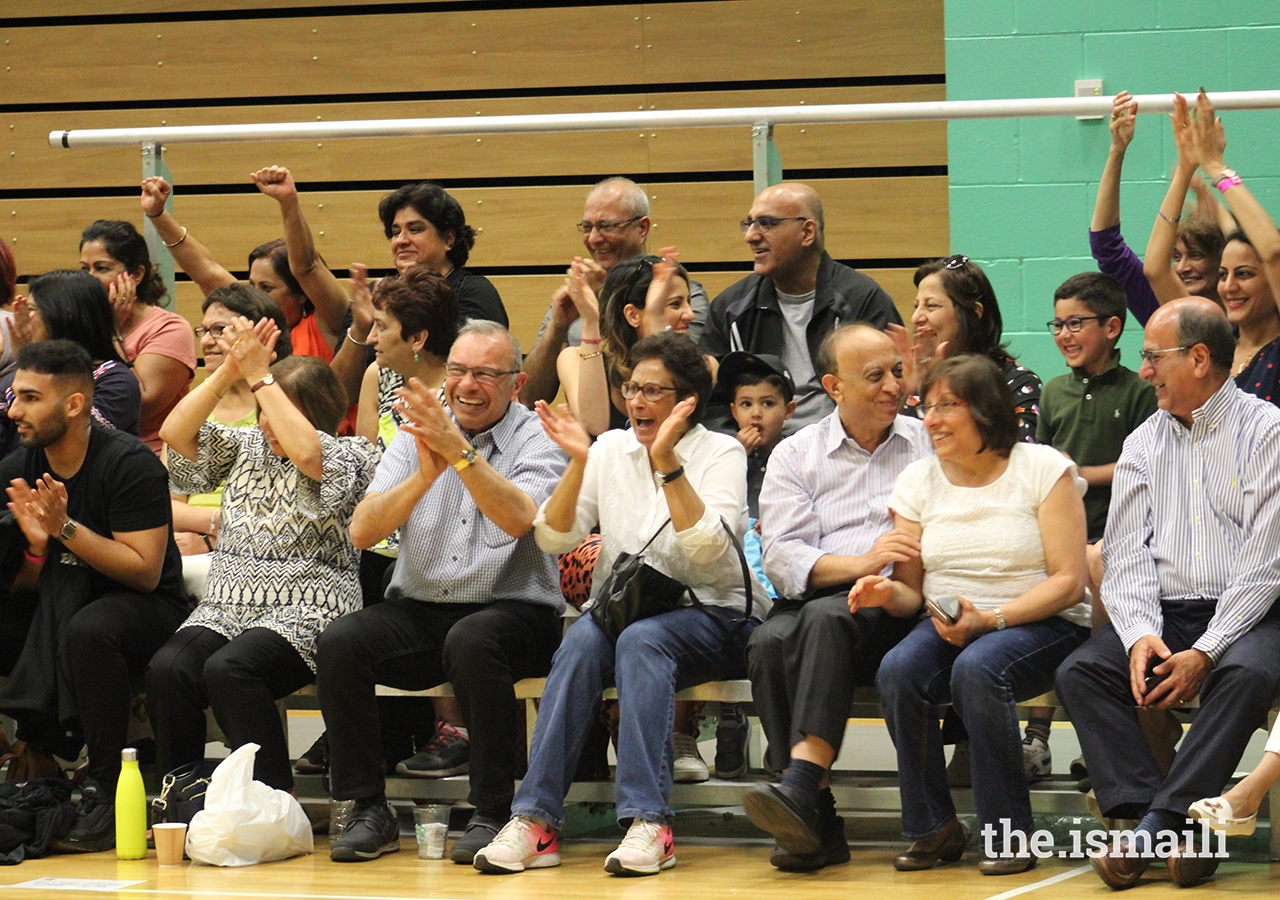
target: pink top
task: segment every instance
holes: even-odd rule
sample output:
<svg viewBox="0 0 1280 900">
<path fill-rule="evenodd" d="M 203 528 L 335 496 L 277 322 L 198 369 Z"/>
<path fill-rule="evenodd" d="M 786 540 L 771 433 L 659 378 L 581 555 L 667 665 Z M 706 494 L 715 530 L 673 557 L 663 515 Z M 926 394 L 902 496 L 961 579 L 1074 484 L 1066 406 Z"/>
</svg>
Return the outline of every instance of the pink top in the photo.
<svg viewBox="0 0 1280 900">
<path fill-rule="evenodd" d="M 183 316 L 154 306 L 147 313 L 140 324 L 122 338 L 126 357 L 133 363 L 140 355 L 151 354 L 172 358 L 182 363 L 189 371 L 181 388 L 164 407 L 141 419 L 138 430 L 139 437 L 158 454 L 162 444 L 158 436 L 159 429 L 168 415 L 187 392 L 196 367 L 195 345 L 191 326 Z"/>
</svg>

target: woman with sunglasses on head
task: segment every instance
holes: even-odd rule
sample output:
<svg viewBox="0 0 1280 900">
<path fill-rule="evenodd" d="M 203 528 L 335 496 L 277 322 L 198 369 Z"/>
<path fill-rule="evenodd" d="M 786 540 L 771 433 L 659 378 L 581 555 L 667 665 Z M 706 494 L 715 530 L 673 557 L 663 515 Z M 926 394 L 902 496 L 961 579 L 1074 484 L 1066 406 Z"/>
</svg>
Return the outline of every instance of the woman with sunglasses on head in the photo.
<svg viewBox="0 0 1280 900">
<path fill-rule="evenodd" d="M 94 364 L 94 393 L 91 413 L 95 423 L 136 435 L 141 407 L 141 394 L 138 381 L 118 350 L 114 319 L 107 291 L 97 279 L 79 270 L 58 270 L 35 277 L 28 283 L 28 296 L 15 299 L 14 327 L 11 336 L 16 351 L 27 344 L 59 339 L 72 340 L 87 351 Z M 17 446 L 17 434 L 6 413 L 13 400 L 12 384 L 15 372 L 0 378 L 0 456 Z"/>
<path fill-rule="evenodd" d="M 1019 441 L 1034 442 L 1042 381 L 1035 373 L 1017 363 L 1002 341 L 1002 318 L 994 290 L 984 271 L 966 256 L 954 255 L 921 265 L 913 276 L 917 291 L 912 319 L 914 334 L 910 339 L 902 326 L 890 325 L 887 330 L 898 344 L 904 360 L 904 379 L 909 386 L 923 382 L 929 369 L 942 359 L 971 353 L 987 357 L 999 367 L 1013 397 L 1019 424 Z M 906 413 L 918 415 L 921 397 L 918 388 L 909 388 Z"/>
<path fill-rule="evenodd" d="M 146 241 L 130 222 L 99 220 L 89 225 L 82 234 L 80 245 L 80 268 L 99 280 L 108 291 L 124 356 L 131 364 L 141 388 L 142 411 L 137 434 L 158 454 L 162 451 L 158 431 L 166 416 L 186 394 L 196 368 L 196 358 L 189 325 L 184 317 L 159 307 L 166 291 L 157 266 L 151 261 Z"/>
<path fill-rule="evenodd" d="M 235 283 L 214 289 L 204 300 L 202 323 L 194 329 L 209 376 L 221 367 L 226 358 L 219 343 L 222 338 L 235 339 L 234 319 L 240 315 L 254 323 L 265 318 L 273 320 L 280 331 L 274 350 L 276 360 L 280 361 L 293 354 L 284 313 L 266 293 L 247 285 Z M 222 485 L 213 490 L 192 495 L 172 494 L 174 537 L 184 557 L 212 552 L 217 540 L 222 504 Z M 232 428 L 254 428 L 257 424 L 258 405 L 246 379 L 239 378 L 233 381 L 207 417 L 210 422 Z"/>
<path fill-rule="evenodd" d="M 940 362 L 925 378 L 924 420 L 936 454 L 908 466 L 897 479 L 889 504 L 896 527 L 920 537 L 921 557 L 896 564 L 891 579 L 877 575 L 860 578 L 849 594 L 849 608 L 882 607 L 900 616 L 927 609 L 931 614 L 883 658 L 875 681 L 897 752 L 904 831 L 913 844 L 893 862 L 900 871 L 922 870 L 961 858 L 969 831 L 957 818 L 949 789 L 938 707 L 949 702 L 969 731 L 973 794 L 981 826 L 995 829 L 994 854 L 979 864 L 983 875 L 1022 873 L 1037 863 L 1026 847 L 1033 825 L 1016 704 L 1050 690 L 1058 664 L 1089 636 L 1090 609 L 1086 600 L 1084 483 L 1072 461 L 1051 447 L 1018 441 L 1020 426 L 1001 371 L 987 356 L 963 355 Z M 1005 828 L 1022 835 L 1022 846 L 1004 844 Z"/>
<path fill-rule="evenodd" d="M 255 778 L 277 789 L 290 790 L 293 781 L 286 738 L 275 702 L 314 680 L 316 642 L 327 624 L 359 607 L 358 553 L 347 535 L 352 515 L 375 471 L 377 451 L 364 439 L 335 436 L 347 406 L 345 394 L 329 367 L 312 357 L 296 356 L 273 364 L 278 327 L 266 317 L 255 324 L 237 315 L 217 341 L 223 363 L 176 407 L 161 430 L 168 447 L 171 485 L 191 492 L 208 491 L 225 482 L 220 540 L 212 556 L 206 588 L 198 606 L 152 659 L 147 672 L 148 707 L 156 733 L 157 759 L 161 771 L 204 758 L 206 706 L 210 708 L 234 748 L 251 741 L 261 746 L 255 761 Z M 256 428 L 232 428 L 208 421 L 210 414 L 240 378 L 249 383 L 259 408 Z"/>
<path fill-rule="evenodd" d="M 628 380 L 622 383 L 632 429 L 607 431 L 594 442 L 564 406 L 558 413 L 539 400 L 537 408 L 548 435 L 571 457 L 567 470 L 533 521 L 538 546 L 550 553 L 569 552 L 597 524 L 603 540 L 599 562 L 611 571 L 620 553 L 644 553 L 646 563 L 695 592 L 703 608 L 686 605 L 629 623 L 613 644 L 592 615 L 583 615 L 567 630 L 547 678 L 526 775 L 511 805 L 513 817 L 473 861 L 480 871 L 498 875 L 560 865 L 556 832 L 563 826 L 563 804 L 604 687 L 618 685 L 620 720 L 616 785 L 618 820 L 629 829 L 620 846 L 606 860 L 605 871 L 620 875 L 651 875 L 675 865 L 671 827 L 672 736 L 676 689 L 710 680 L 745 677 L 745 646 L 755 623 L 767 613 L 768 598 L 753 577 L 745 584 L 735 545 L 747 525 L 745 451 L 735 438 L 707 431 L 700 423 L 712 388 L 710 373 L 697 347 L 682 335 L 659 333 L 634 344 L 627 359 Z"/>
</svg>

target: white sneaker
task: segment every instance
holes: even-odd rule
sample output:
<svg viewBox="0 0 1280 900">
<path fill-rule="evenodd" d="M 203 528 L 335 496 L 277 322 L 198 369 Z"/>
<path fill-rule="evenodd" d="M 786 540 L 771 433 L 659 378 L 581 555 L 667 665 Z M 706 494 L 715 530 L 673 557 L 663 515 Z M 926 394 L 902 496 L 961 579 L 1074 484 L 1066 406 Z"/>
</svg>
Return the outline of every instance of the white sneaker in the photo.
<svg viewBox="0 0 1280 900">
<path fill-rule="evenodd" d="M 677 733 L 673 735 L 673 781 L 680 783 L 703 782 L 709 779 L 710 773 L 707 765 L 700 755 L 695 737 L 686 734 Z"/>
<path fill-rule="evenodd" d="M 517 873 L 528 869 L 560 866 L 557 837 L 554 829 L 540 825 L 528 817 L 515 816 L 503 827 L 489 844 L 476 853 L 473 862 L 474 867 L 482 872 L 490 874 L 504 874 Z"/>
<path fill-rule="evenodd" d="M 1024 737 L 1023 744 L 1024 765 L 1028 783 L 1051 777 L 1052 773 L 1052 758 L 1050 749 L 1046 741 L 1038 737 Z"/>
<path fill-rule="evenodd" d="M 628 876 L 653 875 L 676 864 L 673 848 L 673 834 L 670 826 L 635 818 L 620 846 L 606 858 L 605 870 L 611 874 Z"/>
</svg>

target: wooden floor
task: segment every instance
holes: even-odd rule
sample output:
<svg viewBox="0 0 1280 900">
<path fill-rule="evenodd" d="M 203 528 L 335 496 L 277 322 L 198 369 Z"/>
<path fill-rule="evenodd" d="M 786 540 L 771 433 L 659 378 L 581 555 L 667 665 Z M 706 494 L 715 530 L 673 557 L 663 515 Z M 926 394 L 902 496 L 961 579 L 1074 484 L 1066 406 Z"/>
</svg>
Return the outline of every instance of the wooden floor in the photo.
<svg viewBox="0 0 1280 900">
<path fill-rule="evenodd" d="M 1050 860 L 1024 875 L 995 878 L 979 876 L 973 852 L 959 864 L 922 873 L 897 873 L 889 863 L 897 848 L 889 846 L 856 847 L 851 862 L 808 875 L 779 873 L 768 865 L 769 847 L 763 842 L 681 844 L 677 834 L 677 867 L 657 876 L 632 880 L 605 875 L 602 863 L 612 844 L 578 841 L 562 844 L 562 867 L 494 878 L 446 861 L 419 861 L 412 840 L 402 840 L 402 851 L 365 864 L 333 864 L 327 857 L 327 838 L 317 837 L 316 853 L 298 859 L 241 869 L 222 869 L 188 865 L 161 869 L 154 859 L 121 862 L 112 853 L 51 857 L 0 870 L 0 888 L 5 896 L 38 899 L 52 892 L 14 889 L 20 883 L 42 878 L 108 879 L 144 882 L 121 890 L 120 894 L 151 898 L 190 898 L 196 900 L 263 898 L 333 900 L 395 900 L 402 898 L 496 898 L 503 900 L 553 900 L 557 898 L 625 898 L 629 900 L 701 900 L 762 897 L 771 900 L 847 900 L 859 896 L 899 900 L 990 900 L 1019 896 L 1042 900 L 1112 896 L 1087 866 L 1074 861 Z M 1280 885 L 1280 865 L 1226 862 L 1214 879 L 1181 896 L 1198 900 L 1275 895 Z M 1128 897 L 1173 897 L 1177 891 L 1159 868 Z M 103 894 L 84 891 L 62 891 L 57 894 L 95 900 Z"/>
</svg>

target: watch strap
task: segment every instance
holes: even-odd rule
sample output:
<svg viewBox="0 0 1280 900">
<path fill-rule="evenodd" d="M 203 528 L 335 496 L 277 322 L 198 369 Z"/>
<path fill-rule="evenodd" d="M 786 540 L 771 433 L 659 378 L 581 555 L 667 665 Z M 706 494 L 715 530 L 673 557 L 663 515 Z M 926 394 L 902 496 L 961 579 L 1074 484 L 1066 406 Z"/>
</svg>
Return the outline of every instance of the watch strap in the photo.
<svg viewBox="0 0 1280 900">
<path fill-rule="evenodd" d="M 474 446 L 469 446 L 461 459 L 451 465 L 456 471 L 460 472 L 473 464 L 478 457 L 478 452 Z"/>
</svg>

